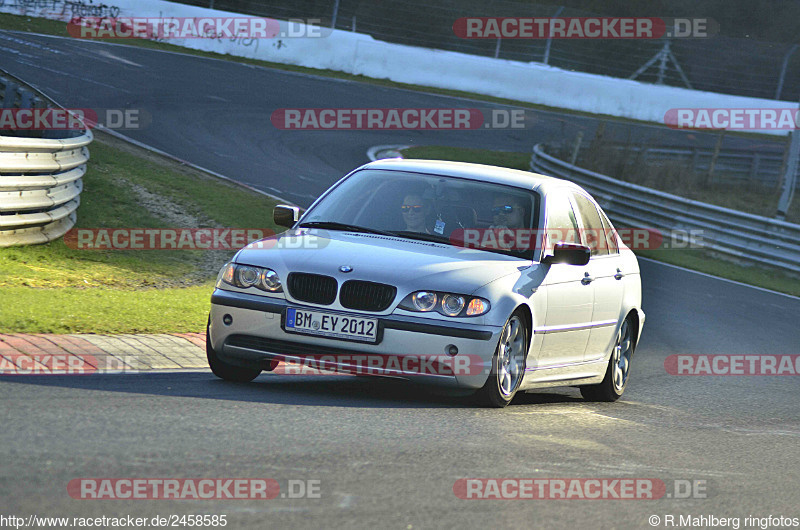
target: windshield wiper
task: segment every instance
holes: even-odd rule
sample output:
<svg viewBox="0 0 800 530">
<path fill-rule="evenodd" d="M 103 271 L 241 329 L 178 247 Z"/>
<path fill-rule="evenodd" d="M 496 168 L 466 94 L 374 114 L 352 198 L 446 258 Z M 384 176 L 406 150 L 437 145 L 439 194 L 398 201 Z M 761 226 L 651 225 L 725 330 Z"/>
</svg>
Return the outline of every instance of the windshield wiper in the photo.
<svg viewBox="0 0 800 530">
<path fill-rule="evenodd" d="M 393 233 L 395 236 L 409 239 L 426 241 L 447 244 L 451 244 L 448 238 L 442 235 L 428 234 L 423 232 L 407 231 L 398 231 Z"/>
<path fill-rule="evenodd" d="M 309 221 L 299 225 L 300 228 L 315 228 L 335 230 L 357 232 L 375 234 L 395 237 L 394 233 L 366 227 L 331 221 Z"/>
<path fill-rule="evenodd" d="M 396 236 L 414 240 L 420 240 L 449 245 L 462 248 L 467 248 L 485 251 L 508 256 L 521 257 L 512 251 L 487 247 L 475 246 L 466 246 L 462 243 L 456 241 L 452 241 L 445 236 L 433 234 L 428 234 L 423 232 L 405 231 L 399 231 L 395 232 Z M 522 258 L 526 260 L 530 258 Z"/>
</svg>

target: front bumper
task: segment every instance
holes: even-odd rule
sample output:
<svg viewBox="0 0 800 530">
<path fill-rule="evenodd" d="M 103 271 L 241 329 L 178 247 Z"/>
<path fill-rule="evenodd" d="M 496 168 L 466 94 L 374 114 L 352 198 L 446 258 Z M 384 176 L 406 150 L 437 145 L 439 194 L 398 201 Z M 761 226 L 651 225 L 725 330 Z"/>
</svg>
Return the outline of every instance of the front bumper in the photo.
<svg viewBox="0 0 800 530">
<path fill-rule="evenodd" d="M 453 374 L 443 374 L 441 370 L 416 370 L 422 363 L 384 363 L 392 369 L 370 368 L 369 373 L 401 378 L 429 384 L 479 389 L 485 383 L 502 328 L 451 323 L 423 318 L 393 315 L 377 316 L 367 313 L 349 312 L 354 315 L 377 318 L 381 329 L 377 345 L 285 332 L 282 323 L 288 306 L 300 308 L 304 306 L 282 299 L 216 289 L 212 295 L 209 334 L 210 345 L 224 361 L 241 366 L 266 368 L 273 359 L 301 362 L 308 359 L 327 358 L 325 365 L 341 371 L 352 372 L 354 360 L 363 355 L 373 358 L 377 356 L 392 357 L 408 360 L 423 358 L 444 359 L 451 344 L 458 348 L 458 366 L 469 366 Z M 232 324 L 226 325 L 222 320 L 225 315 L 232 317 Z M 306 306 L 310 310 L 327 311 L 323 308 Z M 403 370 L 409 365 L 416 367 L 413 371 Z"/>
</svg>

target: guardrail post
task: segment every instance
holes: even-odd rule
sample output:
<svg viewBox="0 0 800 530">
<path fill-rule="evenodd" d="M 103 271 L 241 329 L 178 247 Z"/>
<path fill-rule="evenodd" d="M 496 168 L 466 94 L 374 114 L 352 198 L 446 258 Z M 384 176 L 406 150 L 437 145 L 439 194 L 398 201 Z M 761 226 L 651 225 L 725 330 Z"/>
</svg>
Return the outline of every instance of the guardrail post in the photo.
<svg viewBox="0 0 800 530">
<path fill-rule="evenodd" d="M 696 146 L 692 148 L 691 161 L 691 166 L 693 173 L 697 174 L 699 168 L 698 168 L 700 156 L 700 151 Z"/>
<path fill-rule="evenodd" d="M 583 131 L 578 131 L 574 144 L 571 156 L 570 163 L 574 165 L 576 162 L 582 142 L 583 136 Z"/>
<path fill-rule="evenodd" d="M 16 101 L 16 97 L 17 93 L 18 85 L 12 82 L 7 82 L 5 88 L 3 100 L 3 108 L 14 108 Z"/>
<path fill-rule="evenodd" d="M 19 108 L 23 108 L 28 109 L 32 107 L 32 102 L 34 97 L 33 93 L 27 90 L 21 90 L 20 93 L 20 101 Z"/>
<path fill-rule="evenodd" d="M 751 183 L 756 181 L 759 169 L 760 163 L 760 153 L 754 153 L 751 163 L 751 166 L 749 176 Z"/>
</svg>

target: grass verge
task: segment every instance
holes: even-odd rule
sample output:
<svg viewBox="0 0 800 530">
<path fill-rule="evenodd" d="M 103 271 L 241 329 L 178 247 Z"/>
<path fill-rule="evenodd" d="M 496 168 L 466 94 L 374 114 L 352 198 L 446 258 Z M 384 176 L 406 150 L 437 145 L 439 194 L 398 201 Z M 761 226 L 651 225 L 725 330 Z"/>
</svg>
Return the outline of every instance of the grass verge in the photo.
<svg viewBox="0 0 800 530">
<path fill-rule="evenodd" d="M 780 270 L 755 266 L 746 266 L 718 258 L 701 249 L 637 250 L 637 255 L 733 280 L 793 295 L 800 296 L 800 283 L 798 279 Z M 486 164 L 525 170 L 529 170 L 530 153 L 501 152 L 479 149 L 471 149 L 437 146 L 420 146 L 406 149 L 401 152 L 405 158 L 434 159 Z"/>
<path fill-rule="evenodd" d="M 204 328 L 213 281 L 219 268 L 232 256 L 233 251 L 171 250 L 83 250 L 70 248 L 60 239 L 45 245 L 0 249 L 0 332 L 53 333 L 93 332 L 97 333 L 178 332 L 200 331 Z M 91 159 L 84 182 L 76 228 L 206 228 L 215 227 L 275 229 L 270 213 L 275 202 L 269 198 L 213 177 L 101 133 L 97 133 L 90 147 Z"/>
</svg>

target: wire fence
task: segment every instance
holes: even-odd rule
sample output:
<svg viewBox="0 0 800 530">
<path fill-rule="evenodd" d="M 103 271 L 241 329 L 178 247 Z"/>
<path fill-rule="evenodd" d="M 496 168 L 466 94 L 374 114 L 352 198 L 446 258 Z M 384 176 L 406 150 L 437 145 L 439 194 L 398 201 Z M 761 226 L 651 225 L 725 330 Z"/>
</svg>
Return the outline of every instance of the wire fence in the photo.
<svg viewBox="0 0 800 530">
<path fill-rule="evenodd" d="M 617 180 L 756 215 L 784 219 L 795 224 L 800 223 L 800 203 L 791 200 L 791 195 L 784 204 L 782 194 L 791 162 L 786 140 L 767 143 L 755 143 L 723 134 L 706 138 L 702 144 L 685 136 L 675 135 L 668 138 L 650 137 L 627 138 L 614 133 L 612 125 L 601 122 L 592 136 L 579 130 L 572 141 L 562 135 L 563 140 L 549 142 L 547 152 L 553 156 L 587 170 L 611 176 Z M 796 162 L 793 169 L 798 170 Z"/>
<path fill-rule="evenodd" d="M 323 26 L 365 33 L 384 41 L 518 61 L 545 63 L 560 68 L 628 79 L 664 49 L 665 40 L 590 40 L 556 39 L 551 41 L 522 39 L 482 40 L 458 38 L 453 31 L 453 23 L 460 17 L 551 17 L 592 17 L 600 14 L 567 7 L 533 4 L 507 0 L 445 0 L 434 3 L 427 0 L 384 0 L 380 2 L 366 2 L 362 0 L 295 0 L 288 2 L 277 0 L 187 0 L 182 3 L 281 19 L 318 19 Z M 746 96 L 797 101 L 800 96 L 800 53 L 794 54 L 797 45 L 759 41 L 753 39 L 713 36 L 708 38 L 669 39 L 669 49 L 676 60 L 659 73 L 658 62 L 636 77 L 639 81 L 686 87 L 686 79 L 693 89 Z"/>
<path fill-rule="evenodd" d="M 689 148 L 681 146 L 648 146 L 610 145 L 606 147 L 608 156 L 623 157 L 626 163 L 634 163 L 645 166 L 651 166 L 668 163 L 675 167 L 682 167 L 691 171 L 706 184 L 717 184 L 754 187 L 770 190 L 774 190 L 779 187 L 786 169 L 786 162 L 784 154 L 756 151 L 703 149 L 696 147 Z M 577 162 L 584 162 L 583 157 L 577 156 Z"/>
<path fill-rule="evenodd" d="M 591 193 L 618 226 L 655 228 L 661 230 L 681 230 L 689 233 L 701 231 L 703 247 L 715 253 L 747 263 L 767 265 L 800 274 L 800 225 L 742 212 L 693 200 L 623 181 L 575 165 L 548 153 L 545 144 L 536 144 L 530 164 L 531 171 L 566 179 L 578 184 Z"/>
</svg>

